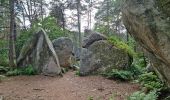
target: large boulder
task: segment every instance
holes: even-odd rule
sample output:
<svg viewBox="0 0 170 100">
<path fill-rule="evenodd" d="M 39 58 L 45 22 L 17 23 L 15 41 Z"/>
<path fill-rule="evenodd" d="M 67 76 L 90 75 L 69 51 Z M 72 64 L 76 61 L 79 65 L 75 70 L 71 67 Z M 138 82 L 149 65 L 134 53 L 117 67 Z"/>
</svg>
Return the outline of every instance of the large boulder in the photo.
<svg viewBox="0 0 170 100">
<path fill-rule="evenodd" d="M 149 57 L 152 63 L 155 70 L 161 79 L 170 87 L 170 22 L 170 0 L 126 0 L 123 7 L 122 12 L 123 17 L 123 21 L 128 31 L 136 40 L 137 41 L 149 52 Z"/>
<path fill-rule="evenodd" d="M 127 53 L 124 52 L 124 51 L 117 48 L 111 44 L 106 40 L 99 40 L 101 41 L 97 41 L 92 44 L 87 48 L 83 48 L 82 53 L 82 59 L 80 61 L 81 66 L 80 67 L 80 74 L 83 75 L 87 75 L 95 73 L 99 73 L 108 71 L 114 68 L 118 69 L 122 69 L 128 67 L 128 58 Z"/>
<path fill-rule="evenodd" d="M 53 40 L 53 45 L 55 49 L 55 51 L 59 57 L 60 66 L 62 67 L 66 67 L 64 68 L 69 67 L 71 66 L 71 60 L 73 48 L 73 44 L 71 40 L 72 39 L 70 39 L 66 37 L 60 37 L 60 38 Z"/>
<path fill-rule="evenodd" d="M 42 69 L 42 74 L 44 75 L 51 76 L 55 76 L 58 74 L 55 72 L 59 70 L 58 67 L 55 66 L 58 66 L 53 59 L 53 57 L 49 57 L 49 59 L 48 59 L 46 64 L 45 65 Z"/>
<path fill-rule="evenodd" d="M 104 40 L 108 39 L 106 38 L 107 37 L 97 32 L 90 32 L 89 35 L 88 34 L 85 38 L 84 36 L 82 46 L 83 48 L 87 48 L 92 44 L 97 41 Z"/>
</svg>

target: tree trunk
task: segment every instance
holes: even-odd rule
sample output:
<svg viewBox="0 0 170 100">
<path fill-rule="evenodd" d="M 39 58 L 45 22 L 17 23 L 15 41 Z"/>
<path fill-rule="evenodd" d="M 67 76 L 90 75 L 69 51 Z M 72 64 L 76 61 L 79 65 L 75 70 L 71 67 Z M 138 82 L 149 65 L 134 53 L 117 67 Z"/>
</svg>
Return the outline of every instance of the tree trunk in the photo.
<svg viewBox="0 0 170 100">
<path fill-rule="evenodd" d="M 161 79 L 170 87 L 170 22 L 169 24 L 170 18 L 169 20 L 170 14 L 170 2 L 169 4 L 170 0 L 126 0 L 124 4 L 122 9 L 123 17 L 123 21 L 128 31 L 136 40 L 144 48 L 149 52 L 149 57 L 154 66 L 155 71 L 156 71 Z"/>
<path fill-rule="evenodd" d="M 15 20 L 14 6 L 15 0 L 10 0 L 10 28 L 9 43 L 9 65 L 12 67 L 16 67 L 16 60 L 15 45 L 14 38 L 14 34 L 15 28 L 14 30 L 15 26 L 14 28 Z"/>
<path fill-rule="evenodd" d="M 110 31 L 109 20 L 109 0 L 107 0 L 107 34 L 110 35 L 109 32 L 110 34 L 109 29 Z"/>
<path fill-rule="evenodd" d="M 77 0 L 77 12 L 78 24 L 78 28 L 79 38 L 79 42 L 80 54 L 81 56 L 82 46 L 82 42 L 81 29 L 81 19 L 80 12 L 81 14 L 80 10 L 81 6 L 80 0 Z M 80 56 L 80 58 L 81 58 L 81 57 Z"/>
<path fill-rule="evenodd" d="M 43 1 L 41 0 L 41 19 L 43 22 Z"/>
<path fill-rule="evenodd" d="M 66 37 L 65 28 L 65 15 L 64 14 L 65 10 L 63 6 L 62 11 L 62 26 L 64 34 Z"/>
</svg>

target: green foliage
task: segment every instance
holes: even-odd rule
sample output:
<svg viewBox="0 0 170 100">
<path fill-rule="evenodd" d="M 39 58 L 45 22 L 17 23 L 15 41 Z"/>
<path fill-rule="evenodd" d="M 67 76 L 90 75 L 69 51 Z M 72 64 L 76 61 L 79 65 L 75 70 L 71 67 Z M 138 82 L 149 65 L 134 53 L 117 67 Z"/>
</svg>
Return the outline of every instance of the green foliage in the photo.
<svg viewBox="0 0 170 100">
<path fill-rule="evenodd" d="M 134 79 L 138 78 L 138 76 L 142 74 L 144 72 L 144 68 L 142 68 L 133 64 L 131 66 L 126 69 L 127 70 L 130 72 L 131 72 L 132 76 Z"/>
<path fill-rule="evenodd" d="M 135 48 L 136 44 L 136 41 L 133 39 L 135 38 L 133 38 L 128 34 L 127 33 L 128 37 L 128 41 L 127 41 L 129 46 L 133 48 Z"/>
<path fill-rule="evenodd" d="M 88 100 L 94 100 L 94 99 L 91 95 L 90 97 L 89 95 Z"/>
<path fill-rule="evenodd" d="M 138 67 L 144 68 L 148 65 L 145 64 L 147 64 L 146 59 L 147 61 L 146 57 L 144 57 L 143 53 L 139 53 L 138 56 L 134 57 L 133 65 L 134 65 Z"/>
<path fill-rule="evenodd" d="M 24 75 L 36 75 L 37 73 L 37 71 L 30 65 L 24 69 L 23 72 Z"/>
<path fill-rule="evenodd" d="M 123 81 L 127 80 L 131 80 L 132 78 L 132 73 L 129 71 L 122 70 L 112 69 L 112 71 L 103 73 L 101 74 L 110 79 L 119 79 Z"/>
<path fill-rule="evenodd" d="M 10 68 L 8 67 L 0 66 L 0 74 L 4 74 L 9 71 Z"/>
<path fill-rule="evenodd" d="M 108 78 L 112 78 L 110 79 L 114 78 L 122 80 L 127 80 L 138 79 L 140 75 L 146 72 L 145 67 L 143 65 L 144 61 L 143 63 L 143 60 L 136 60 L 136 62 L 133 62 L 131 66 L 123 70 L 112 69 L 111 71 L 105 72 L 101 74 L 107 77 Z M 142 59 L 144 58 L 139 58 Z"/>
<path fill-rule="evenodd" d="M 17 39 L 16 42 L 16 55 L 19 56 L 20 50 L 21 50 L 23 46 L 27 41 L 33 34 L 34 30 L 30 29 L 26 30 L 22 30 L 20 35 Z"/>
<path fill-rule="evenodd" d="M 152 91 L 147 94 L 144 93 L 140 91 L 134 93 L 130 96 L 129 96 L 127 100 L 157 100 L 157 98 L 158 96 L 156 91 Z"/>
<path fill-rule="evenodd" d="M 128 70 L 132 73 L 134 78 L 138 78 L 139 76 L 140 75 L 146 72 L 145 68 L 146 66 L 146 62 L 144 57 L 143 56 L 139 56 L 139 55 L 135 57 L 133 57 L 133 62 L 130 67 L 127 68 L 127 70 Z"/>
<path fill-rule="evenodd" d="M 3 66 L 8 66 L 8 61 L 9 63 L 8 56 L 8 49 L 6 49 L 8 45 L 8 44 L 7 40 L 0 40 L 0 65 Z"/>
<path fill-rule="evenodd" d="M 120 40 L 120 39 L 113 36 L 109 38 L 108 41 L 118 48 L 123 50 L 123 51 L 127 53 L 131 56 L 134 57 L 132 56 L 137 56 L 137 53 L 133 50 L 134 49 L 129 46 L 128 45 L 128 44 Z"/>
<path fill-rule="evenodd" d="M 3 66 L 8 66 L 9 65 L 8 54 L 8 50 L 6 49 L 0 49 L 0 65 Z"/>
<path fill-rule="evenodd" d="M 0 40 L 0 47 L 5 47 L 7 44 L 7 40 Z"/>
<path fill-rule="evenodd" d="M 20 68 L 12 69 L 6 73 L 7 76 L 11 76 L 24 75 L 36 75 L 37 73 L 37 71 L 30 65 L 25 68 Z"/>
<path fill-rule="evenodd" d="M 13 76 L 22 75 L 23 71 L 20 69 L 14 69 L 9 71 L 5 74 L 8 76 Z"/>
<path fill-rule="evenodd" d="M 102 24 L 101 26 L 99 23 L 96 23 L 95 26 L 95 31 L 99 32 L 107 36 L 110 34 L 114 34 L 110 32 L 111 33 L 107 33 L 108 31 L 108 27 L 107 26 Z"/>
<path fill-rule="evenodd" d="M 109 96 L 109 100 L 115 100 L 115 94 L 111 94 L 113 95 L 110 97 Z"/>
<path fill-rule="evenodd" d="M 56 24 L 57 21 L 56 20 L 54 17 L 49 17 L 51 16 L 44 18 L 44 19 L 41 24 L 40 27 L 42 24 L 42 28 L 46 31 L 49 36 L 50 39 L 52 40 L 65 35 L 63 29 Z M 68 32 L 66 29 L 65 32 Z"/>
<path fill-rule="evenodd" d="M 75 73 L 76 76 L 81 76 L 80 73 L 80 71 L 78 70 L 76 70 Z"/>
<path fill-rule="evenodd" d="M 157 76 L 152 72 L 148 73 L 145 73 L 139 76 L 139 79 L 138 79 L 142 86 L 147 88 L 149 90 L 160 90 L 164 85 L 163 84 Z"/>
</svg>

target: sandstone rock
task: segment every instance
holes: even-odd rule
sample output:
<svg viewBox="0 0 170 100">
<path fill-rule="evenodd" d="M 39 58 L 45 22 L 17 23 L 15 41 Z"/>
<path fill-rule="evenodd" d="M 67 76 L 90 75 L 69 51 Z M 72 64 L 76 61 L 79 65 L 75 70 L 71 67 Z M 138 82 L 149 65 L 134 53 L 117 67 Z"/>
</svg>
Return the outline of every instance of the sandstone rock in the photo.
<svg viewBox="0 0 170 100">
<path fill-rule="evenodd" d="M 73 54 L 76 60 L 79 61 L 80 59 L 80 48 L 76 47 L 74 47 L 73 52 Z"/>
<path fill-rule="evenodd" d="M 65 37 L 60 37 L 60 38 L 53 40 L 53 45 L 55 49 L 55 51 L 59 57 L 60 66 L 63 67 L 70 67 L 71 65 L 71 59 L 73 48 L 73 44 L 71 40 L 69 38 Z"/>
<path fill-rule="evenodd" d="M 92 44 L 87 48 L 84 48 L 82 51 L 82 58 L 80 62 L 81 66 L 80 67 L 80 74 L 82 75 L 86 75 L 90 74 L 103 72 L 111 70 L 112 68 L 121 69 L 128 67 L 128 57 L 126 53 L 124 51 L 117 48 L 111 44 L 106 40 L 99 40 L 101 41 L 97 41 Z"/>
<path fill-rule="evenodd" d="M 86 37 L 84 37 L 82 45 L 83 48 L 87 48 L 96 41 L 102 40 L 106 40 L 107 38 L 103 35 L 99 33 L 95 32 L 91 32 L 91 34 L 90 34 Z"/>
<path fill-rule="evenodd" d="M 42 71 L 43 75 L 51 76 L 55 76 L 58 74 L 56 72 L 59 70 L 57 66 L 56 68 L 57 65 L 54 60 L 53 57 L 50 57 L 47 63 L 43 68 Z"/>
<path fill-rule="evenodd" d="M 122 12 L 123 17 L 123 21 L 128 31 L 135 39 L 137 41 L 149 52 L 149 57 L 154 66 L 154 68 L 157 73 L 162 80 L 163 81 L 170 87 L 170 25 L 169 21 L 170 15 L 170 8 L 169 4 L 170 0 L 162 1 L 164 0 L 143 0 L 145 1 L 139 0 L 126 0 L 123 7 Z"/>
<path fill-rule="evenodd" d="M 31 64 L 39 73 L 45 72 L 46 71 L 42 69 L 45 69 L 52 70 L 55 75 L 61 74 L 61 70 L 60 65 L 58 59 L 58 57 L 53 47 L 52 43 L 48 37 L 48 36 L 44 30 L 42 29 L 41 29 L 33 35 L 32 38 L 31 37 L 23 47 L 19 56 L 17 59 L 17 65 L 21 67 L 23 67 Z M 55 66 L 52 67 L 56 67 L 55 69 L 57 69 L 58 70 L 53 70 L 54 69 L 54 68 L 50 69 L 51 67 L 51 66 L 48 66 L 49 60 L 50 58 L 50 61 L 52 57 L 54 62 L 55 62 Z M 47 71 L 46 73 L 50 72 L 51 75 L 51 72 L 49 71 Z"/>
</svg>

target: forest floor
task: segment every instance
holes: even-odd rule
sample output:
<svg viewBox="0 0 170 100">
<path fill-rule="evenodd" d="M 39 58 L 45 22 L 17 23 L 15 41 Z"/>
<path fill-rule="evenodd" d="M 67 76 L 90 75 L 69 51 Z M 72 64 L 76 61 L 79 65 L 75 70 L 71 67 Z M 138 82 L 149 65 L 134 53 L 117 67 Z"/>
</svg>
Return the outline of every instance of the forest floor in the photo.
<svg viewBox="0 0 170 100">
<path fill-rule="evenodd" d="M 126 97 L 134 92 L 139 90 L 139 86 L 140 85 L 127 82 L 123 82 L 111 80 L 109 80 L 101 76 L 92 76 L 82 77 L 76 76 L 74 71 L 69 71 L 62 77 L 50 77 L 41 75 L 31 76 L 22 76 L 10 77 L 4 80 L 0 83 L 0 99 L 5 98 L 2 100 L 124 100 Z"/>
</svg>

